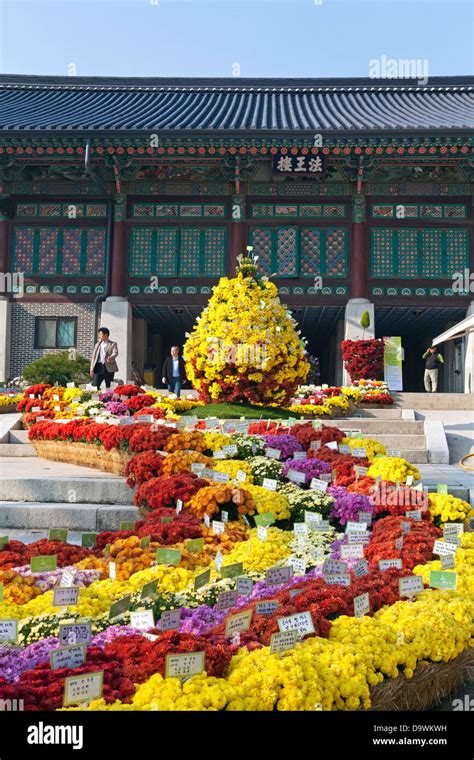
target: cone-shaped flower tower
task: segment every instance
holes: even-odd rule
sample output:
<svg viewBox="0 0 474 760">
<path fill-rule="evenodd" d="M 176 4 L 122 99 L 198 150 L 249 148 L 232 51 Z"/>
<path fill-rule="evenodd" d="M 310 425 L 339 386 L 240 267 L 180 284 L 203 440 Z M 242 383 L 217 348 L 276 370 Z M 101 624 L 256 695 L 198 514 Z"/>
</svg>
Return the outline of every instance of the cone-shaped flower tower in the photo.
<svg viewBox="0 0 474 760">
<path fill-rule="evenodd" d="M 214 289 L 208 305 L 201 314 L 184 347 L 187 375 L 202 400 L 284 405 L 289 401 L 297 386 L 303 383 L 309 370 L 304 343 L 297 333 L 295 321 L 285 306 L 281 304 L 275 285 L 259 275 L 256 260 L 249 254 L 248 258 L 240 255 L 236 278 L 222 278 Z"/>
</svg>

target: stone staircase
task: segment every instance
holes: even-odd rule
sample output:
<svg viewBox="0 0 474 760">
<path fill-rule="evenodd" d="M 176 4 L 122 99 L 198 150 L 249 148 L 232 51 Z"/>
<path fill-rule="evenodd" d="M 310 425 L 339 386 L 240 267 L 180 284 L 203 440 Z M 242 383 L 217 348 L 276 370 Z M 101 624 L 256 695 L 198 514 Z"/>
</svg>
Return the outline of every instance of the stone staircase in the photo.
<svg viewBox="0 0 474 760">
<path fill-rule="evenodd" d="M 22 415 L 18 413 L 0 415 L 0 457 L 35 457 L 36 453 L 35 448 L 28 442 L 28 431 L 22 429 L 21 419 Z"/>
<path fill-rule="evenodd" d="M 387 448 L 396 451 L 402 457 L 415 464 L 428 463 L 430 459 L 427 444 L 424 421 L 415 420 L 415 414 L 410 410 L 402 410 L 401 408 L 375 409 L 364 408 L 359 410 L 354 416 L 345 418 L 334 418 L 328 421 L 324 421 L 325 425 L 335 426 L 345 431 L 357 431 L 367 437 L 375 438 Z"/>
<path fill-rule="evenodd" d="M 474 414 L 474 394 L 456 393 L 422 393 L 400 392 L 392 392 L 397 407 L 403 409 L 427 410 L 431 409 L 438 410 L 447 410 L 452 411 L 459 410 L 472 411 Z"/>
</svg>

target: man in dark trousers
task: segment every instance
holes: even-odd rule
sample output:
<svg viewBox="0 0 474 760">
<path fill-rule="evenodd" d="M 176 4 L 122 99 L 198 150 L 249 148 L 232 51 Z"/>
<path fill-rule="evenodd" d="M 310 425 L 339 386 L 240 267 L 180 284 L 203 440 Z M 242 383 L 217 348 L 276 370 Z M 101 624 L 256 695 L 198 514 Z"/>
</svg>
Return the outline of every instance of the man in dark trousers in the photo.
<svg viewBox="0 0 474 760">
<path fill-rule="evenodd" d="M 180 397 L 181 388 L 186 379 L 184 359 L 179 354 L 179 346 L 172 346 L 170 354 L 166 359 L 163 365 L 162 374 L 162 381 L 164 385 L 168 384 L 168 389 L 171 393 L 175 393 L 178 398 Z"/>
<path fill-rule="evenodd" d="M 118 353 L 117 343 L 109 340 L 109 329 L 105 327 L 101 327 L 98 331 L 98 341 L 95 346 L 92 355 L 90 367 L 90 374 L 93 378 L 93 384 L 99 389 L 105 379 L 106 388 L 110 388 L 111 382 L 114 376 L 114 373 L 118 371 L 116 360 Z"/>
<path fill-rule="evenodd" d="M 438 369 L 440 365 L 445 363 L 443 357 L 439 352 L 437 347 L 429 347 L 422 357 L 425 361 L 424 382 L 426 392 L 436 392 L 438 383 Z"/>
</svg>

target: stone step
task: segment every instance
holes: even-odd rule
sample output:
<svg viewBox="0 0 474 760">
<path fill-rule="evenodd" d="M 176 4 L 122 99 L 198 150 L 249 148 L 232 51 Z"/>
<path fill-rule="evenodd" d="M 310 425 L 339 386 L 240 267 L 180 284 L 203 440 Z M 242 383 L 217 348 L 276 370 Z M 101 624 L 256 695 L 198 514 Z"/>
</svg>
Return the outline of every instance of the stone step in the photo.
<svg viewBox="0 0 474 760">
<path fill-rule="evenodd" d="M 94 503 L 86 504 L 77 504 L 63 503 L 47 504 L 36 502 L 22 502 L 0 501 L 0 534 L 8 535 L 8 529 L 35 529 L 66 528 L 70 530 L 88 531 L 95 532 L 114 530 L 119 530 L 121 521 L 138 520 L 138 510 L 132 506 L 118 505 L 111 504 L 107 505 Z"/>
<path fill-rule="evenodd" d="M 57 477 L 38 477 L 34 478 L 22 477 L 13 478 L 3 475 L 0 479 L 0 501 L 28 502 L 39 503 L 67 503 L 71 506 L 85 504 L 117 504 L 131 506 L 133 499 L 133 492 L 127 485 L 123 478 L 115 477 L 83 477 L 79 478 Z"/>
<path fill-rule="evenodd" d="M 397 432 L 392 434 L 380 434 L 376 436 L 376 440 L 387 448 L 394 449 L 403 449 L 426 450 L 426 441 L 424 435 L 399 435 Z"/>
<path fill-rule="evenodd" d="M 326 425 L 337 427 L 343 430 L 359 430 L 363 433 L 375 437 L 382 434 L 389 434 L 392 430 L 395 434 L 414 435 L 424 435 L 424 422 L 420 420 L 419 421 L 398 419 L 398 420 L 371 419 L 365 418 L 355 418 L 351 417 L 343 420 L 331 420 L 323 423 Z"/>
<path fill-rule="evenodd" d="M 9 436 L 9 444 L 29 444 L 28 431 L 19 429 L 17 430 L 10 431 Z"/>
<path fill-rule="evenodd" d="M 37 457 L 36 451 L 32 445 L 28 443 L 4 443 L 0 444 L 0 457 Z"/>
<path fill-rule="evenodd" d="M 452 393 L 424 393 L 394 392 L 393 394 L 397 407 L 402 408 L 410 408 L 420 410 L 428 409 L 449 410 L 459 410 L 474 411 L 474 394 Z"/>
<path fill-rule="evenodd" d="M 8 443 L 9 439 L 10 431 L 13 430 L 20 429 L 21 427 L 22 413 L 9 413 L 0 415 L 0 444 Z"/>
<path fill-rule="evenodd" d="M 374 407 L 370 405 L 358 405 L 356 413 L 355 411 L 354 416 L 359 417 L 390 419 L 400 419 L 402 416 L 402 409 L 396 406 L 381 408 Z"/>
<path fill-rule="evenodd" d="M 407 460 L 409 462 L 415 464 L 426 464 L 430 461 L 428 452 L 424 449 L 414 449 L 409 448 L 405 449 L 396 449 L 400 451 L 400 457 Z"/>
</svg>

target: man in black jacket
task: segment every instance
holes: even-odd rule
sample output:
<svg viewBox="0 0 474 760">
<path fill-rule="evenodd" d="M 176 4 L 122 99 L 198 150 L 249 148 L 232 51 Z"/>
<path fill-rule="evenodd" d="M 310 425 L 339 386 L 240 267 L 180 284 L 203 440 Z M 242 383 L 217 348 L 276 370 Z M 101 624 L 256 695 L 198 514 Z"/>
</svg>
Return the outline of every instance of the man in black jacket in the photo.
<svg viewBox="0 0 474 760">
<path fill-rule="evenodd" d="M 175 393 L 178 398 L 180 397 L 181 388 L 186 379 L 184 359 L 179 354 L 179 346 L 172 346 L 170 354 L 166 359 L 163 365 L 162 374 L 162 381 L 164 385 L 168 384 L 168 389 L 171 393 Z"/>
</svg>

